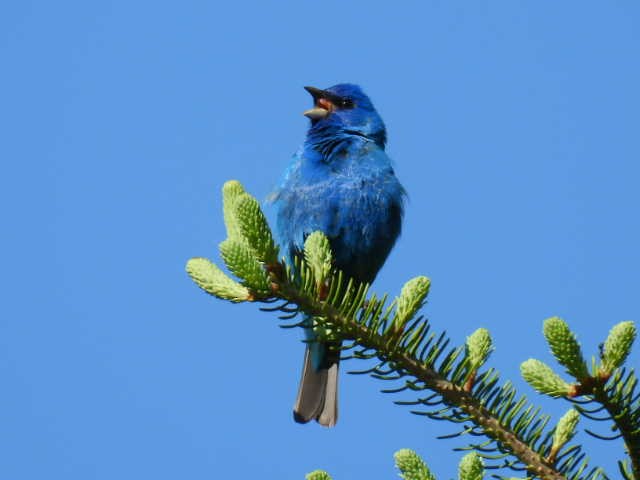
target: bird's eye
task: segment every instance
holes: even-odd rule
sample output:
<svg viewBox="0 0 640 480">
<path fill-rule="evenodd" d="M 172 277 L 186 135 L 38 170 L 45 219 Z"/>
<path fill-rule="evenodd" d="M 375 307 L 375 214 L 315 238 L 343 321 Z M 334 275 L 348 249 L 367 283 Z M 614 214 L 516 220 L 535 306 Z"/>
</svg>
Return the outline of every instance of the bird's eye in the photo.
<svg viewBox="0 0 640 480">
<path fill-rule="evenodd" d="M 354 106 L 354 101 L 348 98 L 342 98 L 339 105 L 340 105 L 340 108 L 349 109 L 353 108 Z"/>
</svg>

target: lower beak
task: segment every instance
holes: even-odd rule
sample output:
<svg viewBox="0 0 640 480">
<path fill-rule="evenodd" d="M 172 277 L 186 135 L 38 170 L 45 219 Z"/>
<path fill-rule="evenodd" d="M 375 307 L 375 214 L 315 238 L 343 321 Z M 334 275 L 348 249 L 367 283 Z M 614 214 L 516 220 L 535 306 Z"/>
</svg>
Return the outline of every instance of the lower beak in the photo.
<svg viewBox="0 0 640 480">
<path fill-rule="evenodd" d="M 314 107 L 314 108 L 307 110 L 303 112 L 303 115 L 311 119 L 312 120 L 318 120 L 326 117 L 330 112 L 326 109 L 319 107 Z"/>
</svg>

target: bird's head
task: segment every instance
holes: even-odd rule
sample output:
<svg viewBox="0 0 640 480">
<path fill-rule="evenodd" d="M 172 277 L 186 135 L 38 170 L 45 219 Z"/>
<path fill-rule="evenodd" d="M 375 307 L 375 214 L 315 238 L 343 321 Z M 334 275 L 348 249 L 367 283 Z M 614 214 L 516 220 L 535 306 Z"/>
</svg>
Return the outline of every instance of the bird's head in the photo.
<svg viewBox="0 0 640 480">
<path fill-rule="evenodd" d="M 324 90 L 308 86 L 304 88 L 312 95 L 314 102 L 314 107 L 305 111 L 304 115 L 310 119 L 312 124 L 310 131 L 311 135 L 315 134 L 319 135 L 339 132 L 363 136 L 372 139 L 383 147 L 386 142 L 386 132 L 384 124 L 369 98 L 358 85 L 351 84 L 339 84 Z"/>
</svg>

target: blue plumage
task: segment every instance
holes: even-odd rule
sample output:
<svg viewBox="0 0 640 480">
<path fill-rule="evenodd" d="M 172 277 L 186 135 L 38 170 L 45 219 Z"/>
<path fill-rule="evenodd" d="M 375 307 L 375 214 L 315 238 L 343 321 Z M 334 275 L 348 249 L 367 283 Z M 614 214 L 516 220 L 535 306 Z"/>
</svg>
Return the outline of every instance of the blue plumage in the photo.
<svg viewBox="0 0 640 480">
<path fill-rule="evenodd" d="M 384 124 L 370 100 L 356 84 L 340 84 L 325 90 L 305 86 L 314 98 L 314 107 L 304 113 L 312 120 L 305 142 L 293 158 L 272 198 L 277 210 L 277 233 L 281 247 L 292 256 L 302 250 L 306 236 L 316 230 L 323 231 L 330 241 L 335 260 L 335 266 L 348 276 L 362 282 L 372 282 L 385 260 L 400 233 L 403 208 L 404 191 L 394 174 L 390 159 L 385 153 L 386 133 Z M 337 420 L 337 381 L 339 357 L 338 346 L 314 342 L 313 331 L 309 328 L 306 335 L 311 342 L 307 347 L 302 379 L 294 411 L 294 419 L 303 423 L 313 419 L 327 426 L 333 426 Z"/>
</svg>

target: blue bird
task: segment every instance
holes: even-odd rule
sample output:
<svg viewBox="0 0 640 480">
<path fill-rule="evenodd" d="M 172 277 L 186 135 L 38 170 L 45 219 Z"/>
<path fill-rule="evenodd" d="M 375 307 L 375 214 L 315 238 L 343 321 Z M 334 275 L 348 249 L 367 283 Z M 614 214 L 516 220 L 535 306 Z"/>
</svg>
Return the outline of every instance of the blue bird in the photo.
<svg viewBox="0 0 640 480">
<path fill-rule="evenodd" d="M 324 90 L 313 87 L 304 87 L 314 99 L 314 107 L 303 113 L 311 122 L 305 142 L 294 156 L 281 181 L 271 198 L 277 211 L 277 236 L 282 249 L 291 259 L 302 251 L 305 239 L 310 233 L 320 230 L 329 238 L 336 267 L 349 277 L 360 282 L 372 282 L 400 234 L 403 211 L 404 190 L 395 175 L 390 160 L 385 151 L 387 137 L 384 123 L 371 102 L 358 85 L 339 84 Z M 294 408 L 295 422 L 306 423 L 314 419 L 327 428 L 336 424 L 338 416 L 338 369 L 340 357 L 340 345 L 317 341 L 313 329 L 313 319 L 309 318 L 305 330 L 307 344 L 300 386 Z"/>
</svg>

